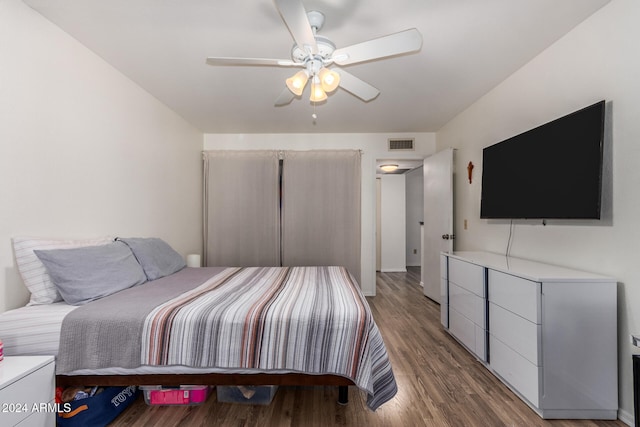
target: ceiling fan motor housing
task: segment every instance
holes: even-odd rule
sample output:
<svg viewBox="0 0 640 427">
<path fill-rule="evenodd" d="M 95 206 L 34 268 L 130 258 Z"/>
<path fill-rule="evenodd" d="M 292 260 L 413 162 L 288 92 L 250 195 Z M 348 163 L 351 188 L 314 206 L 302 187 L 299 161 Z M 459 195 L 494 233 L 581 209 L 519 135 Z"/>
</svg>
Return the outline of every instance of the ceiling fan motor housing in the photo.
<svg viewBox="0 0 640 427">
<path fill-rule="evenodd" d="M 316 35 L 315 37 L 318 49 L 318 53 L 314 56 L 319 57 L 324 61 L 329 60 L 336 48 L 335 44 L 327 38 L 322 36 Z M 297 45 L 293 45 L 291 53 L 291 57 L 294 62 L 303 63 L 307 60 L 314 58 L 311 54 L 305 51 Z"/>
</svg>

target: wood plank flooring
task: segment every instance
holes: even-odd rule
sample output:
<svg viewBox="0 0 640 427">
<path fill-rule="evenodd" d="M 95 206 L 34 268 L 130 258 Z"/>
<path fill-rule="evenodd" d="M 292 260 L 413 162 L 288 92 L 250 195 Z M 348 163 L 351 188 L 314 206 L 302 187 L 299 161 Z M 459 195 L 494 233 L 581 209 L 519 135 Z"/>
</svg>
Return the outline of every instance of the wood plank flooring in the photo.
<svg viewBox="0 0 640 427">
<path fill-rule="evenodd" d="M 621 421 L 600 421 L 542 420 L 441 328 L 439 305 L 424 297 L 419 286 L 420 277 L 419 268 L 410 268 L 408 273 L 377 273 L 377 296 L 368 300 L 389 352 L 399 391 L 396 397 L 374 412 L 366 408 L 364 395 L 354 387 L 349 387 L 349 403 L 346 407 L 337 404 L 337 387 L 280 387 L 269 406 L 217 403 L 215 390 L 204 405 L 190 407 L 149 407 L 141 397 L 113 422 L 112 426 L 142 427 L 157 426 L 385 426 L 516 426 L 591 427 L 626 426 Z"/>
</svg>

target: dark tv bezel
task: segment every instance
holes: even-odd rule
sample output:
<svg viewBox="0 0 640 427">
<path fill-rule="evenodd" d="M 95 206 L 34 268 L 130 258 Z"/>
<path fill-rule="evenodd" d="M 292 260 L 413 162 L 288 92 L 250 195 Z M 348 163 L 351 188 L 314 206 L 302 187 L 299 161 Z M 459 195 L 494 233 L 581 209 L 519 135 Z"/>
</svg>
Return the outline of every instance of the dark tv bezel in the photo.
<svg viewBox="0 0 640 427">
<path fill-rule="evenodd" d="M 545 219 L 582 220 L 600 220 L 602 213 L 603 160 L 604 151 L 605 116 L 606 102 L 607 101 L 603 100 L 548 122 L 487 147 L 483 148 L 483 166 L 481 196 L 480 219 L 519 219 L 528 220 Z M 523 136 L 537 131 L 547 126 L 579 114 L 593 108 L 599 108 L 600 112 L 600 120 L 599 149 L 598 173 L 597 188 L 597 202 L 594 215 L 572 215 L 544 214 L 528 216 L 526 215 L 514 215 L 507 209 L 503 209 L 501 213 L 484 214 L 483 204 L 485 197 L 485 168 L 485 150 L 500 144 L 505 144 L 518 139 Z"/>
</svg>

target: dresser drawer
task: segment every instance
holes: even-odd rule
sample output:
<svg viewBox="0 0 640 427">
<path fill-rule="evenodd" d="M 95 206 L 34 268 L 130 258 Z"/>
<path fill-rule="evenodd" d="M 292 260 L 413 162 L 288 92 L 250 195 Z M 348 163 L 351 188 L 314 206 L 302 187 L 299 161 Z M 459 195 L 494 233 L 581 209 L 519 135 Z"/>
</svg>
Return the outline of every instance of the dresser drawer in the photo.
<svg viewBox="0 0 640 427">
<path fill-rule="evenodd" d="M 445 329 L 449 329 L 449 305 L 445 303 L 441 303 L 440 310 L 440 315 L 441 323 Z"/>
<path fill-rule="evenodd" d="M 484 362 L 488 361 L 487 360 L 487 339 L 486 328 L 476 325 L 475 326 L 475 353 L 478 358 Z"/>
<path fill-rule="evenodd" d="M 476 325 L 470 320 L 450 306 L 449 307 L 449 331 L 454 336 L 469 350 L 475 353 L 475 338 L 476 334 L 475 329 Z"/>
<path fill-rule="evenodd" d="M 486 343 L 486 330 L 482 327 L 477 325 L 458 311 L 449 307 L 449 332 L 461 342 L 469 351 L 477 356 L 481 360 L 486 362 L 487 358 Z"/>
<path fill-rule="evenodd" d="M 489 330 L 492 335 L 536 366 L 542 366 L 542 350 L 539 344 L 541 336 L 541 326 L 519 316 L 493 303 L 489 303 Z"/>
<path fill-rule="evenodd" d="M 440 284 L 441 283 L 440 289 L 441 301 L 440 299 L 441 304 L 447 304 L 449 303 L 449 299 L 448 282 L 446 279 L 441 278 Z"/>
<path fill-rule="evenodd" d="M 448 259 L 449 257 L 441 254 L 440 257 L 440 270 L 441 278 L 446 279 L 448 279 Z"/>
<path fill-rule="evenodd" d="M 41 411 L 43 412 L 35 412 L 33 413 L 16 425 L 16 427 L 56 427 L 56 417 L 57 417 L 55 412 Z"/>
<path fill-rule="evenodd" d="M 486 310 L 485 299 L 451 282 L 449 284 L 449 304 L 451 308 L 463 314 L 475 324 L 485 328 L 485 312 Z"/>
<path fill-rule="evenodd" d="M 534 323 L 539 324 L 541 319 L 540 308 L 541 284 L 537 282 L 532 281 L 500 272 L 490 269 L 488 275 L 488 300 Z"/>
<path fill-rule="evenodd" d="M 449 302 L 448 283 L 446 279 L 442 278 L 441 281 L 441 298 L 440 302 L 441 314 L 441 323 L 445 328 L 449 328 L 449 316 L 448 312 L 449 308 Z"/>
<path fill-rule="evenodd" d="M 539 399 L 540 389 L 539 387 L 542 368 L 533 364 L 512 349 L 507 346 L 494 336 L 490 334 L 490 365 L 491 369 L 532 404 L 537 408 L 539 405 Z"/>
<path fill-rule="evenodd" d="M 484 268 L 480 266 L 452 258 L 450 257 L 448 267 L 449 281 L 454 283 L 463 288 L 481 297 L 485 297 L 484 274 Z"/>
</svg>

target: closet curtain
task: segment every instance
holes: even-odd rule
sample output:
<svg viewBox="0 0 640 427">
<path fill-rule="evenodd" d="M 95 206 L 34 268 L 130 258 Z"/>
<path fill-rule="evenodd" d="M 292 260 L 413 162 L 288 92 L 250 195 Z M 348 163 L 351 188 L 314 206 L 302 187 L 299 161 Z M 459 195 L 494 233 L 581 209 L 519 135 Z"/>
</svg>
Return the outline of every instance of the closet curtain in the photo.
<svg viewBox="0 0 640 427">
<path fill-rule="evenodd" d="M 286 266 L 323 265 L 338 265 L 347 267 L 360 284 L 361 258 L 360 254 L 361 238 L 361 154 L 359 150 L 320 150 L 316 151 L 284 151 L 282 190 L 282 263 Z"/>
<path fill-rule="evenodd" d="M 204 163 L 204 198 L 203 202 L 204 234 L 204 258 L 206 266 L 281 266 L 280 251 L 279 160 L 278 151 L 203 151 Z"/>
<path fill-rule="evenodd" d="M 355 150 L 313 151 L 204 151 L 204 259 L 207 266 L 305 266 L 336 265 L 345 266 L 360 281 L 361 204 L 360 199 L 361 176 L 360 151 Z"/>
</svg>

